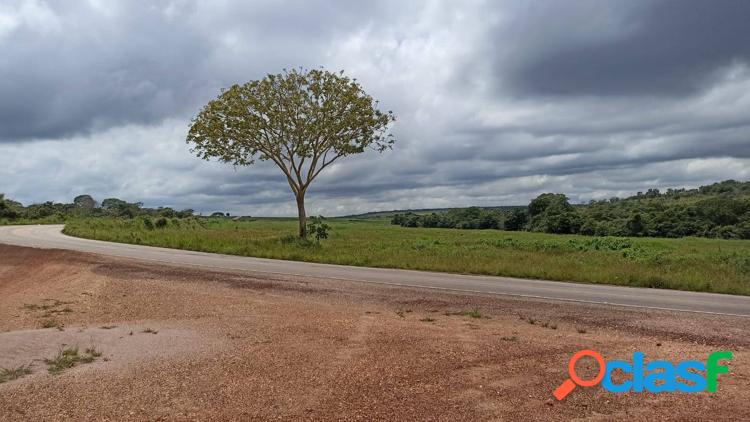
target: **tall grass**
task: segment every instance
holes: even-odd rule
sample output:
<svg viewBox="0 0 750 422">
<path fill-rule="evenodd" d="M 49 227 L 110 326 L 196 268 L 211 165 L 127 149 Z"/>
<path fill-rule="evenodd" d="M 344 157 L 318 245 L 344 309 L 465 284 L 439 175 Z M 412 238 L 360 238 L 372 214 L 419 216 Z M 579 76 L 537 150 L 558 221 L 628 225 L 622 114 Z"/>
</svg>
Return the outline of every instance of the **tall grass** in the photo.
<svg viewBox="0 0 750 422">
<path fill-rule="evenodd" d="M 37 219 L 14 219 L 12 220 L 4 218 L 0 218 L 0 226 L 9 225 L 27 225 L 50 224 L 62 224 L 66 222 L 67 218 L 58 214 L 46 217 Z"/>
<path fill-rule="evenodd" d="M 695 238 L 676 239 L 592 237 L 504 231 L 407 228 L 391 225 L 385 220 L 360 220 L 332 219 L 327 222 L 332 226 L 330 238 L 320 244 L 291 241 L 296 232 L 296 219 L 259 219 L 251 221 L 234 221 L 226 219 L 173 219 L 162 229 L 148 229 L 142 219 L 91 218 L 68 222 L 64 233 L 81 237 L 127 243 L 247 256 L 362 266 L 397 268 L 558 280 L 750 295 L 750 241 Z"/>
</svg>

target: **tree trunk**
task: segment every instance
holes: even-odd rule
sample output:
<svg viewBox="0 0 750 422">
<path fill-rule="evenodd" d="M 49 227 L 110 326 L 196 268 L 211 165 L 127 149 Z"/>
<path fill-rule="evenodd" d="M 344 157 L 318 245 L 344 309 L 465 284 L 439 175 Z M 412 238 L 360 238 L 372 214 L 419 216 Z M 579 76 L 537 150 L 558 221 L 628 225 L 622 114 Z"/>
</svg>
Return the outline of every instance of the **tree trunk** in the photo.
<svg viewBox="0 0 750 422">
<path fill-rule="evenodd" d="M 304 202 L 304 191 L 302 193 L 296 196 L 297 206 L 298 206 L 299 226 L 299 238 L 306 238 L 307 234 L 306 219 L 306 214 Z"/>
</svg>

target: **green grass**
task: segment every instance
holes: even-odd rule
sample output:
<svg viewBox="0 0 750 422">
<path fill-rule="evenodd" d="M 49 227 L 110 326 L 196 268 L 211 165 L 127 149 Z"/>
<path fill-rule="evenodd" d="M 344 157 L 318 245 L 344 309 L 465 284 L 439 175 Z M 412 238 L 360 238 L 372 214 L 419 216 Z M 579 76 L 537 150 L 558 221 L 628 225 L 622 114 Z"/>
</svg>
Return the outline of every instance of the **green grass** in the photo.
<svg viewBox="0 0 750 422">
<path fill-rule="evenodd" d="M 171 220 L 166 228 L 147 230 L 140 219 L 93 218 L 70 221 L 64 232 L 74 236 L 127 243 L 247 256 L 350 265 L 491 275 L 688 290 L 750 295 L 750 241 L 697 238 L 676 239 L 593 237 L 505 231 L 408 228 L 392 225 L 385 219 L 328 219 L 331 228 L 330 237 L 321 243 L 289 241 L 296 231 L 296 219 L 258 219 L 250 221 L 235 221 L 224 219 L 203 219 Z"/>
<path fill-rule="evenodd" d="M 51 374 L 55 375 L 59 374 L 65 370 L 80 364 L 85 364 L 94 362 L 94 361 L 103 354 L 92 347 L 85 350 L 84 353 L 79 353 L 79 349 L 76 347 L 71 347 L 60 350 L 54 358 L 50 359 L 45 359 L 45 362 L 48 366 L 48 370 Z"/>
</svg>

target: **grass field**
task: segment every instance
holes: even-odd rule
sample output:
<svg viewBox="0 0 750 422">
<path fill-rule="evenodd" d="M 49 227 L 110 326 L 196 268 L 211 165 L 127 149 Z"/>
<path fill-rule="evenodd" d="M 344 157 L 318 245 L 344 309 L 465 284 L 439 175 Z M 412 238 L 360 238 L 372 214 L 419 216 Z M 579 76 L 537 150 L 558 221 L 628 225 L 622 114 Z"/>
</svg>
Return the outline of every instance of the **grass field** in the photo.
<svg viewBox="0 0 750 422">
<path fill-rule="evenodd" d="M 425 229 L 394 226 L 384 219 L 357 220 L 345 219 L 330 219 L 330 238 L 319 244 L 295 241 L 296 219 L 259 219 L 251 221 L 236 221 L 221 219 L 205 219 L 171 220 L 165 228 L 147 229 L 141 219 L 92 218 L 72 221 L 66 225 L 65 234 L 81 237 L 128 243 L 248 256 L 362 266 L 397 268 L 558 280 L 750 295 L 750 242 L 744 241 L 695 238 L 672 239 L 596 237 L 488 230 Z"/>
</svg>

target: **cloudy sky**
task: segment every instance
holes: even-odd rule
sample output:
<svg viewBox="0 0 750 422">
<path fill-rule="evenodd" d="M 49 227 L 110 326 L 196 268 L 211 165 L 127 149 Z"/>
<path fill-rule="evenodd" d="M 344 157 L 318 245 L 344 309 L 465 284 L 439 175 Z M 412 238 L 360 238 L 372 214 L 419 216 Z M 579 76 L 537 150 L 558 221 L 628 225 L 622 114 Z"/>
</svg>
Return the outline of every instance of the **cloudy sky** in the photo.
<svg viewBox="0 0 750 422">
<path fill-rule="evenodd" d="M 69 202 L 78 194 L 89 193 L 99 200 L 109 197 L 208 212 L 219 210 L 250 215 L 293 215 L 297 212 L 289 188 L 278 169 L 266 165 L 238 168 L 193 157 L 185 140 L 190 119 L 223 88 L 296 66 L 343 69 L 399 118 L 392 131 L 399 141 L 393 151 L 350 157 L 325 170 L 308 193 L 308 213 L 334 215 L 404 208 L 523 204 L 541 192 L 565 192 L 576 202 L 629 194 L 652 187 L 692 187 L 726 179 L 750 180 L 750 2 L 742 0 L 512 1 L 458 2 L 350 1 L 25 1 L 0 1 L 0 192 L 25 204 L 50 200 Z"/>
</svg>

